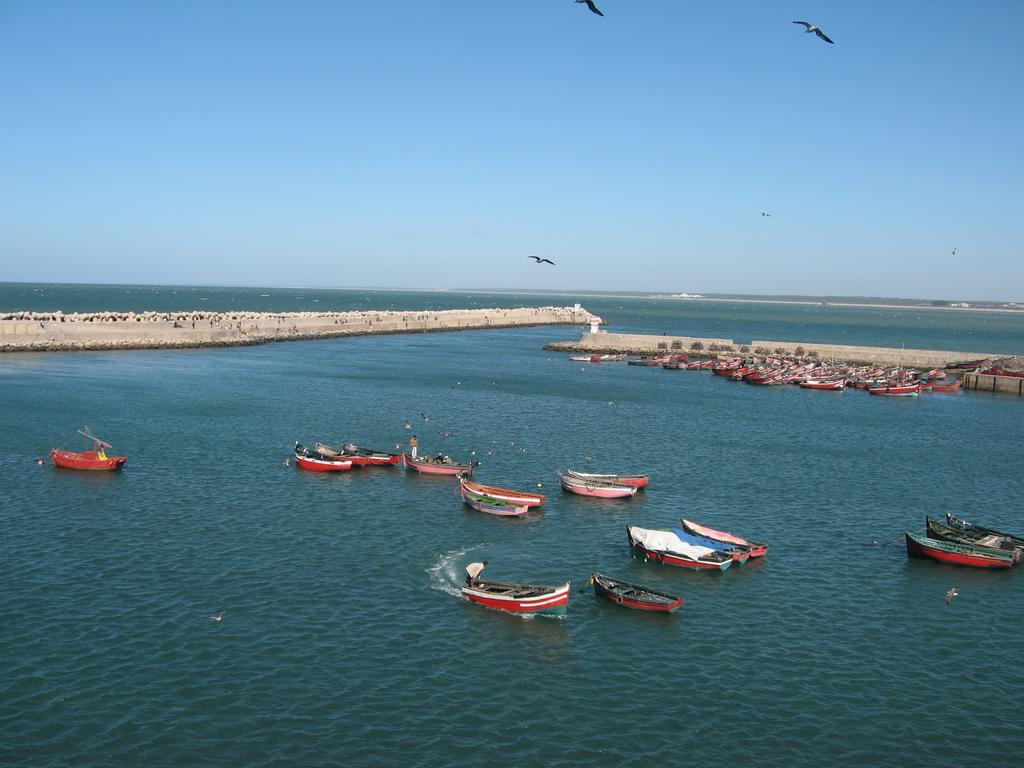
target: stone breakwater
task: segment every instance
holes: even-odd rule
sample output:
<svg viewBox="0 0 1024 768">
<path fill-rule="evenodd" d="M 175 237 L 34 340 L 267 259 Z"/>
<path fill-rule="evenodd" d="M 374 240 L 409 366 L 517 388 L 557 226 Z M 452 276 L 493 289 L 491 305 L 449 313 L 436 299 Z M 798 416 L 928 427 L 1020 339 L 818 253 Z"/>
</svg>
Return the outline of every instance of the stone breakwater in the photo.
<svg viewBox="0 0 1024 768">
<path fill-rule="evenodd" d="M 959 361 L 997 357 L 988 353 L 886 348 L 785 341 L 756 340 L 746 344 L 739 344 L 729 339 L 608 333 L 583 333 L 579 342 L 554 342 L 545 347 L 554 351 L 593 353 L 622 353 L 648 355 L 667 351 L 708 357 L 721 356 L 768 356 L 826 360 L 841 360 L 849 364 L 864 365 L 902 365 L 907 367 L 926 369 L 949 366 Z"/>
<path fill-rule="evenodd" d="M 20 312 L 0 314 L 0 352 L 182 348 L 250 345 L 281 341 L 344 337 L 348 336 L 506 328 L 559 324 L 585 324 L 591 313 L 578 306 L 572 307 L 529 307 L 498 309 L 450 310 L 268 313 L 264 312 L 104 312 L 100 313 Z"/>
</svg>

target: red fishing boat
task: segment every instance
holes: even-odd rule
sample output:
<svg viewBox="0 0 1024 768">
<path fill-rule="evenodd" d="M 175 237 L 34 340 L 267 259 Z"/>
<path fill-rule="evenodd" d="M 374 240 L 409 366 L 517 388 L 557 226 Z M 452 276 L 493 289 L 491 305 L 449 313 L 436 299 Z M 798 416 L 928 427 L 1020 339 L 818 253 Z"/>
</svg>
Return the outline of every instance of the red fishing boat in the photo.
<svg viewBox="0 0 1024 768">
<path fill-rule="evenodd" d="M 566 474 L 576 479 L 594 483 L 611 483 L 621 485 L 627 485 L 639 488 L 645 488 L 649 483 L 649 476 L 640 474 L 601 474 L 587 473 L 576 471 L 569 469 Z"/>
<path fill-rule="evenodd" d="M 845 379 L 833 380 L 819 380 L 811 379 L 802 382 L 798 385 L 802 388 L 818 390 L 835 391 L 841 391 L 845 389 L 846 385 Z"/>
<path fill-rule="evenodd" d="M 569 600 L 570 582 L 559 586 L 533 585 L 491 581 L 478 581 L 474 586 L 462 586 L 462 594 L 471 601 L 490 608 L 519 613 L 539 613 L 565 615 Z"/>
<path fill-rule="evenodd" d="M 545 495 L 519 491 L 510 489 L 486 485 L 472 481 L 467 478 L 463 477 L 461 481 L 462 488 L 472 493 L 487 496 L 501 501 L 533 507 L 538 507 L 544 504 L 547 498 Z"/>
<path fill-rule="evenodd" d="M 596 595 L 602 597 L 623 607 L 640 610 L 672 613 L 684 603 L 684 598 L 658 591 L 645 586 L 633 584 L 611 578 L 595 572 L 590 579 Z"/>
<path fill-rule="evenodd" d="M 949 564 L 982 568 L 996 568 L 1003 569 L 1012 567 L 1016 561 L 1014 552 L 933 539 L 906 532 L 906 548 L 909 556 L 926 558 Z"/>
<path fill-rule="evenodd" d="M 354 467 L 397 465 L 401 460 L 401 454 L 360 448 L 354 444 L 350 443 L 343 444 L 343 450 L 339 451 L 317 441 L 315 445 L 315 451 L 329 457 L 344 460 L 351 460 Z"/>
<path fill-rule="evenodd" d="M 880 386 L 868 386 L 868 392 L 872 395 L 895 396 L 908 396 L 915 397 L 919 395 L 920 389 L 919 382 L 910 383 L 892 384 Z"/>
<path fill-rule="evenodd" d="M 111 448 L 110 444 L 94 436 L 87 431 L 77 430 L 86 440 L 86 449 L 81 452 L 75 452 L 62 449 L 53 449 L 50 454 L 54 465 L 66 469 L 97 471 L 115 471 L 120 469 L 127 460 L 125 456 L 110 456 L 106 455 L 106 449 Z M 93 442 L 89 451 L 89 441 Z"/>
<path fill-rule="evenodd" d="M 932 383 L 932 392 L 955 392 L 961 389 L 962 383 L 958 380 L 948 384 L 944 383 Z"/>
<path fill-rule="evenodd" d="M 406 468 L 420 473 L 451 476 L 471 475 L 479 463 L 474 461 L 464 465 L 454 463 L 450 458 L 441 454 L 435 457 L 420 457 L 413 459 L 408 453 L 402 453 L 402 459 Z"/>
<path fill-rule="evenodd" d="M 354 466 L 351 459 L 327 456 L 315 450 L 309 449 L 296 441 L 294 449 L 296 464 L 299 468 L 309 471 L 320 472 L 335 472 L 349 470 Z"/>
</svg>

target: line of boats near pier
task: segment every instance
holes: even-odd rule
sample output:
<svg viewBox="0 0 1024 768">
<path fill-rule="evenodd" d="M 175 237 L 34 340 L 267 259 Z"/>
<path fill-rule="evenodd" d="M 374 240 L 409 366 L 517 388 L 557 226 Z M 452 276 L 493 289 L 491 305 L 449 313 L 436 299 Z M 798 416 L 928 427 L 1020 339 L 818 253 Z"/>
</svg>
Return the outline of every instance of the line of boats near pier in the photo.
<svg viewBox="0 0 1024 768">
<path fill-rule="evenodd" d="M 943 368 L 923 372 L 898 366 L 852 366 L 839 362 L 806 361 L 783 358 L 691 358 L 689 354 L 661 355 L 629 359 L 625 354 L 601 354 L 569 357 L 571 361 L 593 363 L 626 362 L 631 365 L 659 367 L 672 370 L 709 371 L 716 375 L 758 386 L 795 385 L 808 389 L 831 391 L 843 391 L 848 388 L 864 389 L 873 395 L 915 397 L 924 392 L 957 392 L 961 387 L 960 379 L 947 380 Z"/>
<path fill-rule="evenodd" d="M 297 468 L 315 472 L 340 472 L 355 468 L 394 467 L 401 462 L 408 471 L 457 478 L 462 502 L 476 511 L 500 517 L 518 517 L 545 505 L 547 497 L 543 494 L 483 484 L 472 478 L 479 462 L 459 463 L 442 454 L 431 457 L 414 457 L 410 454 L 364 449 L 348 442 L 339 450 L 318 442 L 310 449 L 297 442 L 293 448 Z M 634 557 L 667 565 L 695 570 L 720 572 L 766 555 L 769 546 L 683 518 L 671 529 L 651 529 L 626 525 L 627 540 Z M 925 534 L 905 532 L 907 555 L 959 566 L 1005 569 L 1018 564 L 1024 554 L 1024 538 L 984 527 L 947 513 L 946 522 L 927 516 Z M 566 614 L 571 584 L 542 585 L 472 579 L 461 589 L 464 597 L 483 606 L 521 613 Z M 597 595 L 628 609 L 672 613 L 683 604 L 684 598 L 594 572 L 589 580 Z M 562 490 L 584 497 L 608 499 L 630 498 L 649 485 L 650 477 L 642 474 L 605 474 L 587 473 L 569 469 L 557 474 Z M 123 468 L 127 457 L 107 455 L 110 445 L 85 430 L 80 432 L 89 444 L 81 453 L 55 448 L 50 454 L 55 466 L 67 469 L 113 471 Z"/>
</svg>

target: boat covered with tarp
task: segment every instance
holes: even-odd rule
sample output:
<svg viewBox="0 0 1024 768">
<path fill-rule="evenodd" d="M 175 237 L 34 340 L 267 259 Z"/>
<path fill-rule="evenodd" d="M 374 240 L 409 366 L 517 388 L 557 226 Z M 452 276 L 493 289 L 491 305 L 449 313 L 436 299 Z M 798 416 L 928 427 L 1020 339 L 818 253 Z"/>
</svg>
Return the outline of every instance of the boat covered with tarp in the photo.
<svg viewBox="0 0 1024 768">
<path fill-rule="evenodd" d="M 734 559 L 729 555 L 712 549 L 683 542 L 674 532 L 665 530 L 646 529 L 635 526 L 626 526 L 627 534 L 631 548 L 646 559 L 656 560 L 663 564 L 700 570 L 713 570 L 724 571 L 732 565 Z"/>
<path fill-rule="evenodd" d="M 768 550 L 768 544 L 753 542 L 732 533 L 711 528 L 686 519 L 679 520 L 683 528 L 689 533 L 722 542 L 750 548 L 750 557 L 762 557 L 766 555 Z"/>
</svg>

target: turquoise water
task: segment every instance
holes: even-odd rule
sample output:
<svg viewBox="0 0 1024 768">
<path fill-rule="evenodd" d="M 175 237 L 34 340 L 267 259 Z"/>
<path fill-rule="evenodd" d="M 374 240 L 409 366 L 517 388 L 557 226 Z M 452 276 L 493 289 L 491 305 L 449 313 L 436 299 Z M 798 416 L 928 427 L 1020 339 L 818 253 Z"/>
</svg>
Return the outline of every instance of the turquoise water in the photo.
<svg viewBox="0 0 1024 768">
<path fill-rule="evenodd" d="M 607 321 L 611 331 L 730 338 L 740 344 L 756 339 L 766 340 L 916 348 L 1012 355 L 1024 353 L 1024 312 L 966 312 L 949 309 L 866 307 L 805 304 L 772 304 L 729 301 L 689 301 L 605 296 L 431 291 L 368 291 L 298 288 L 249 288 L 146 286 L 92 286 L 45 284 L 0 283 L 0 312 L 21 310 L 78 312 L 173 310 L 347 311 L 373 308 L 398 310 L 566 305 L 578 302 Z M 561 339 L 572 335 L 564 330 Z"/>
<path fill-rule="evenodd" d="M 22 766 L 246 765 L 484 765 L 633 766 L 707 761 L 796 766 L 999 765 L 1024 749 L 1019 703 L 1024 681 L 1024 582 L 1017 572 L 985 573 L 908 559 L 899 537 L 945 511 L 1023 533 L 1021 442 L 1024 408 L 1017 398 L 969 393 L 901 399 L 747 386 L 704 374 L 612 365 L 583 367 L 541 348 L 568 329 L 536 328 L 292 343 L 218 350 L 16 355 L 0 357 L 0 659 L 0 764 Z M 454 482 L 383 468 L 323 477 L 282 466 L 293 440 L 351 441 L 383 449 L 408 440 L 411 419 L 423 450 L 481 459 L 480 480 L 549 492 L 544 511 L 516 521 L 487 517 L 461 506 Z M 769 542 L 769 557 L 719 574 L 694 573 L 631 559 L 624 526 L 671 527 L 681 515 Z M 491 578 L 574 584 L 566 619 L 512 617 L 465 603 L 457 595 L 465 563 L 484 558 Z M 123 473 L 101 476 L 34 464 L 85 423 L 130 457 Z M 554 471 L 565 467 L 650 472 L 651 487 L 630 501 L 601 501 L 561 495 Z M 644 616 L 596 599 L 584 582 L 593 570 L 681 595 L 688 601 L 675 616 Z M 652 316 L 623 309 L 620 322 L 642 328 Z M 947 607 L 942 596 L 954 584 L 962 595 Z M 688 315 L 654 318 L 685 326 Z M 733 322 L 753 324 L 758 307 Z"/>
</svg>

